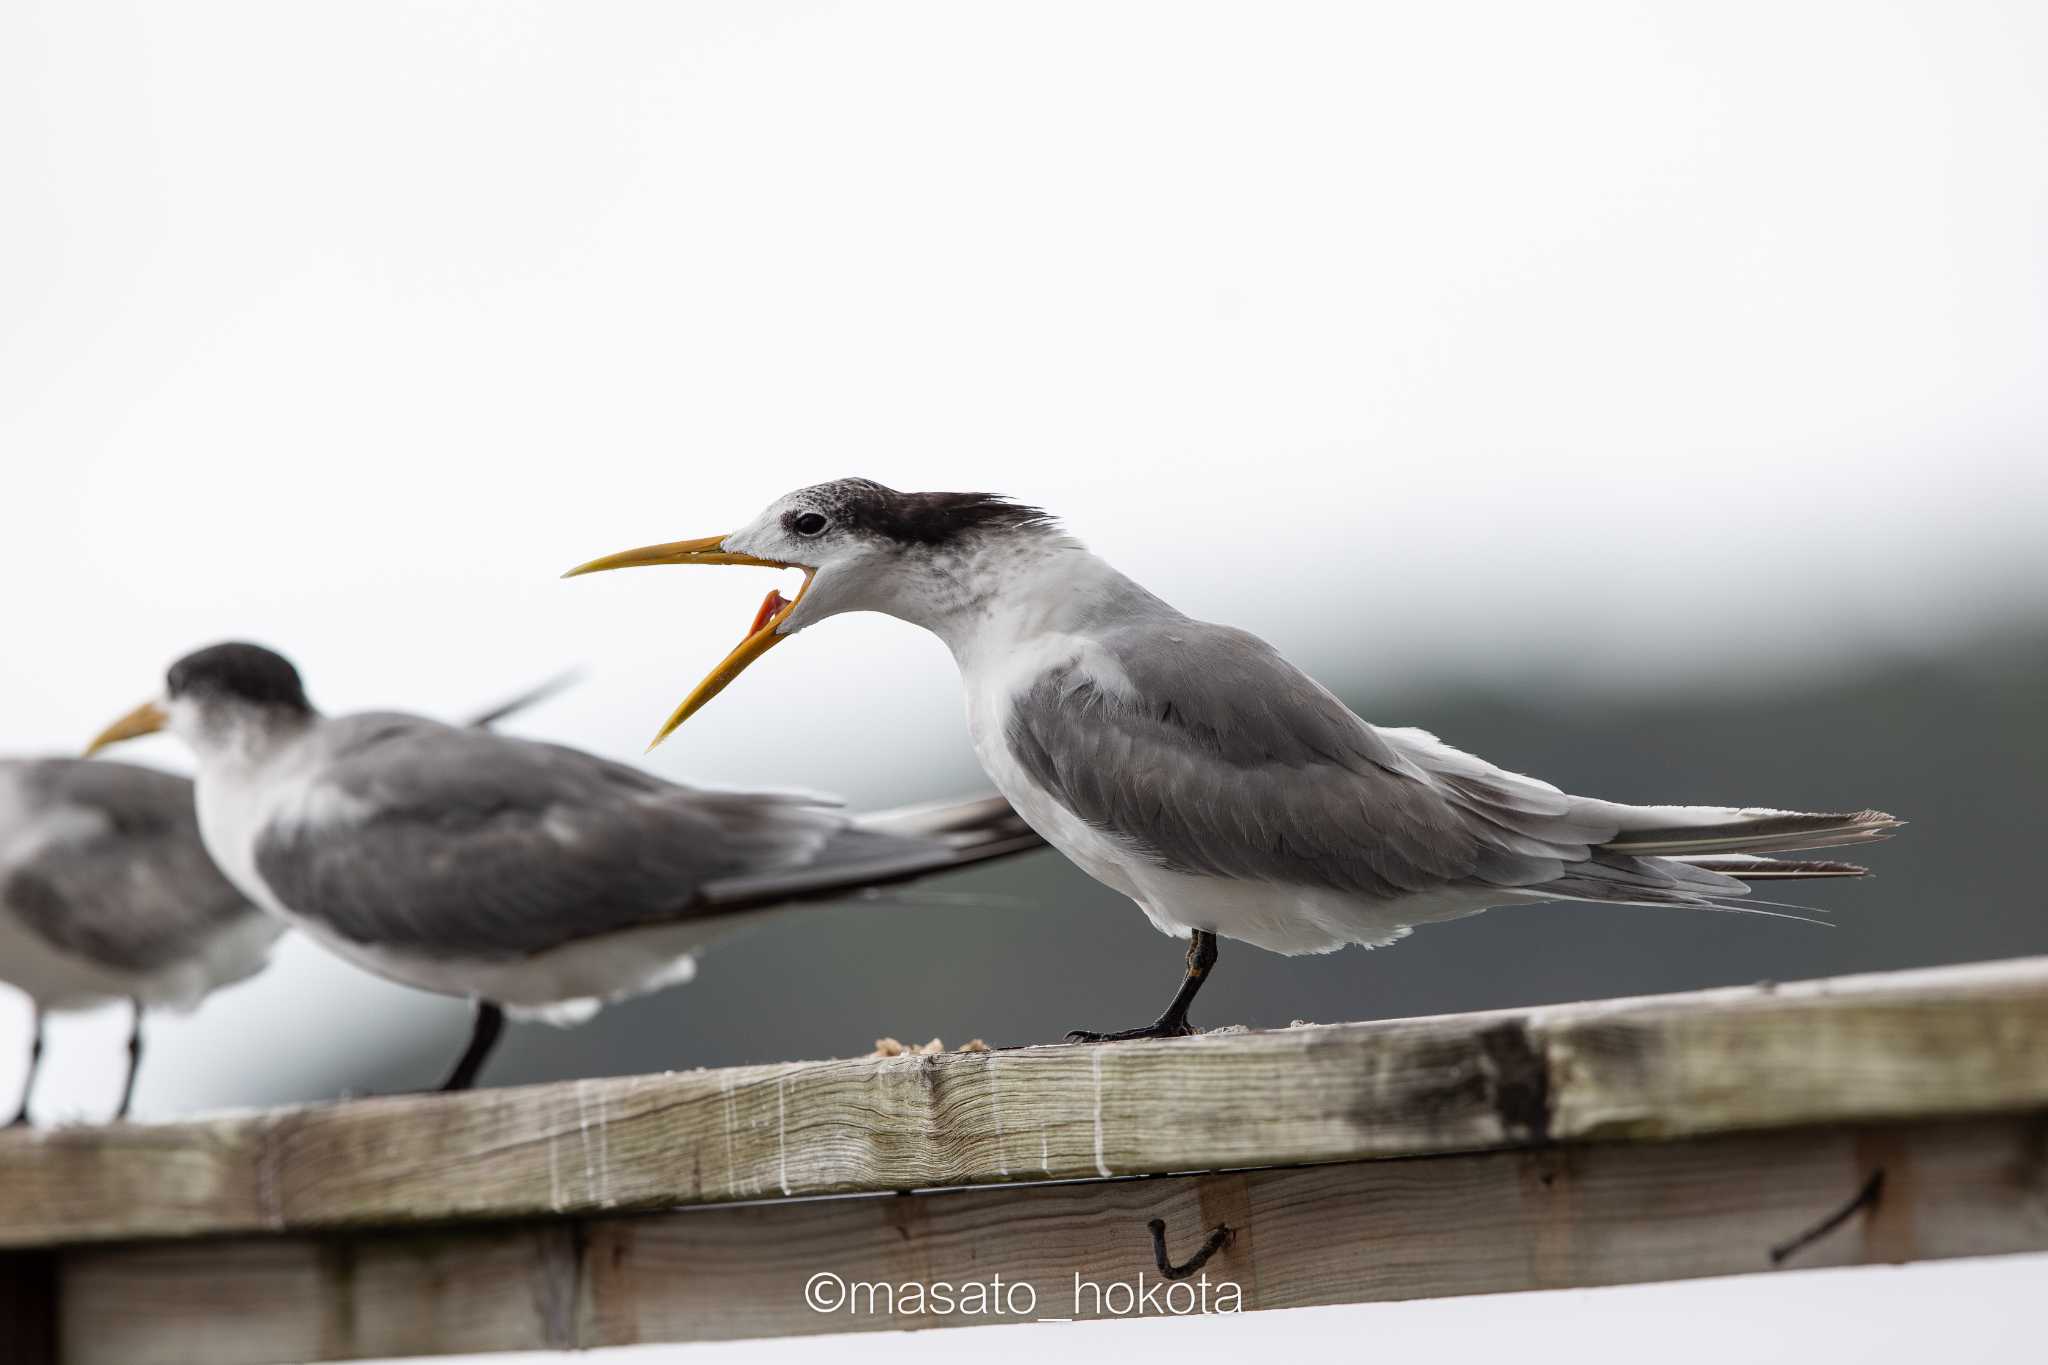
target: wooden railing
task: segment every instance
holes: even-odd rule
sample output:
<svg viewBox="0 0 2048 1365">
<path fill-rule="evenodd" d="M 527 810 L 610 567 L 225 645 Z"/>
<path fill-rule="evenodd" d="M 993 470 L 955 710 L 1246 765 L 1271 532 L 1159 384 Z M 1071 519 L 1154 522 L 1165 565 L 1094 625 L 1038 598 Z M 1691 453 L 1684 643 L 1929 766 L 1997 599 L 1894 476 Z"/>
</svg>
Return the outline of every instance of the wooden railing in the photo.
<svg viewBox="0 0 2048 1365">
<path fill-rule="evenodd" d="M 1340 1303 L 1640 1281 L 2048 1249 L 2048 958 L 1777 986 L 1158 1042 L 801 1063 L 312 1106 L 183 1122 L 0 1133 L 0 1358 L 12 1362 L 284 1362 L 642 1343 Z"/>
</svg>

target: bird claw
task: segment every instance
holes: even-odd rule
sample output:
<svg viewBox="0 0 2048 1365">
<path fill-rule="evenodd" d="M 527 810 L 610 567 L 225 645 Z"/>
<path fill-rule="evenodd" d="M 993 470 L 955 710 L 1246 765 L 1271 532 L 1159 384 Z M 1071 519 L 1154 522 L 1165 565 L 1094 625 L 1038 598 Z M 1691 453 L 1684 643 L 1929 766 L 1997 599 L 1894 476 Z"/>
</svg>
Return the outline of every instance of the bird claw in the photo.
<svg viewBox="0 0 2048 1365">
<path fill-rule="evenodd" d="M 1085 1030 L 1070 1030 L 1064 1037 L 1068 1044 L 1084 1044 L 1184 1037 L 1196 1035 L 1201 1031 L 1182 1019 L 1178 1020 L 1160 1020 L 1142 1027 L 1112 1032 L 1097 1032 Z"/>
</svg>

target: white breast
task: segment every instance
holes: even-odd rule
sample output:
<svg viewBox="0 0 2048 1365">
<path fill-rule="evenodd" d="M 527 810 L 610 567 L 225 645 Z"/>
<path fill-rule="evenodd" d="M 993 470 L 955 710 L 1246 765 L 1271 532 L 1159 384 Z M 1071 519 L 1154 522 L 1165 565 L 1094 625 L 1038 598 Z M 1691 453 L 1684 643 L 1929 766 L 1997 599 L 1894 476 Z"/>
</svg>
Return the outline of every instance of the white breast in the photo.
<svg viewBox="0 0 2048 1365">
<path fill-rule="evenodd" d="M 343 812 L 322 810 L 318 796 L 317 726 L 304 736 L 257 755 L 202 759 L 195 781 L 195 805 L 202 841 L 219 869 L 238 890 L 255 903 L 303 928 L 305 922 L 277 898 L 257 868 L 257 850 L 265 831 L 273 822 L 345 817 Z"/>
</svg>

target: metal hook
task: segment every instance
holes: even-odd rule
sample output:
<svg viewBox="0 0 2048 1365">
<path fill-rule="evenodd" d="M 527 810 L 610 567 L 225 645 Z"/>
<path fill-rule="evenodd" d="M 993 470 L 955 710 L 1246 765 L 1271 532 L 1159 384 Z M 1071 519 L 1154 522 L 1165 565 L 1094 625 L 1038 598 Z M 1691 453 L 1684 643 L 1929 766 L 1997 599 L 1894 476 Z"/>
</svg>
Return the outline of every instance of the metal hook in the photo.
<svg viewBox="0 0 2048 1365">
<path fill-rule="evenodd" d="M 1876 1207 L 1881 1197 L 1886 1173 L 1881 1167 L 1872 1174 L 1859 1191 L 1847 1204 L 1808 1230 L 1770 1250 L 1770 1258 L 1773 1265 L 1780 1265 L 1792 1255 L 1817 1241 L 1839 1227 L 1860 1210 Z"/>
<path fill-rule="evenodd" d="M 1176 1266 L 1171 1263 L 1166 1245 L 1166 1221 L 1161 1218 L 1154 1218 L 1147 1224 L 1152 1237 L 1156 1264 L 1160 1273 L 1168 1280 L 1181 1280 L 1196 1273 L 1215 1253 L 1233 1240 L 1232 1230 L 1226 1225 L 1219 1223 L 1202 1247 L 1184 1264 Z"/>
</svg>

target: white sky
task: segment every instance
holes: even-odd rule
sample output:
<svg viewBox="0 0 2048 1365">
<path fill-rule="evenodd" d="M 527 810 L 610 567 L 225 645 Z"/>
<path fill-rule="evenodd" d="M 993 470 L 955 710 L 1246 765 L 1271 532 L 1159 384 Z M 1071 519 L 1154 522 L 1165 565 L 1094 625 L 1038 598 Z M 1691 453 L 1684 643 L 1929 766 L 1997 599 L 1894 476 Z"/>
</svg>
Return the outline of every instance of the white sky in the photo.
<svg viewBox="0 0 2048 1365">
<path fill-rule="evenodd" d="M 1434 669 L 1558 659 L 1596 671 L 1796 668 L 1874 641 L 1920 642 L 2042 592 L 2048 437 L 2048 9 L 2023 3 L 1474 5 L 110 4 L 10 4 L 0 24 L 0 455 L 7 467 L 8 658 L 0 664 L 0 751 L 68 748 L 147 692 L 177 653 L 226 636 L 258 637 L 294 655 L 325 704 L 456 710 L 579 661 L 592 681 L 544 717 L 551 734 L 630 755 L 759 603 L 766 574 L 649 573 L 561 584 L 562 567 L 616 547 L 726 529 L 790 486 L 855 472 L 907 487 L 994 487 L 1061 511 L 1094 546 L 1187 609 L 1261 630 L 1312 668 Z M 955 683 L 940 646 L 895 623 L 853 617 L 780 652 L 651 762 L 676 775 L 863 791 L 880 754 L 962 753 Z"/>
<path fill-rule="evenodd" d="M 743 628 L 766 575 L 655 573 L 558 583 L 566 565 L 626 545 L 729 529 L 787 487 L 855 472 L 906 487 L 986 487 L 1042 503 L 1180 607 L 1261 631 L 1312 669 L 1353 678 L 1562 667 L 1590 682 L 1804 670 L 1874 647 L 1936 648 L 1974 623 L 2040 609 L 2048 565 L 2048 7 L 2021 2 L 1194 4 L 133 3 L 17 0 L 0 11 L 0 544 L 10 647 L 0 657 L 0 752 L 67 751 L 153 689 L 172 657 L 217 638 L 260 638 L 297 658 L 322 704 L 457 713 L 579 662 L 590 679 L 523 726 L 624 758 Z M 916 794 L 919 771 L 967 772 L 954 677 L 939 645 L 895 623 L 855 617 L 778 652 L 648 762 L 673 777 L 834 789 L 862 801 Z M 401 1031 L 441 1009 L 297 951 L 243 1000 L 374 999 L 363 1026 Z M 213 1009 L 173 1024 L 142 1096 L 204 1095 L 205 1061 L 246 1025 Z"/>
</svg>

